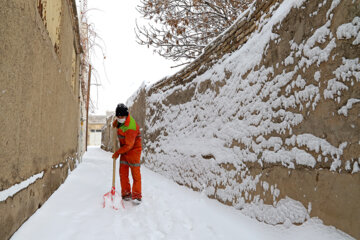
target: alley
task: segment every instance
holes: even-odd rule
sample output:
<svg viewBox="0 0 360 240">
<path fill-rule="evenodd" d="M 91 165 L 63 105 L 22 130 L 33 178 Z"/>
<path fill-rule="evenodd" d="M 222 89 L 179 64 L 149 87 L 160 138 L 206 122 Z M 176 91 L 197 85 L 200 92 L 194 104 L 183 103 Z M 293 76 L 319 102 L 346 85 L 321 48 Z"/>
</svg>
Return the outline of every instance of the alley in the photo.
<svg viewBox="0 0 360 240">
<path fill-rule="evenodd" d="M 287 226 L 281 225 L 273 226 L 262 223 L 248 217 L 231 207 L 225 206 L 185 187 L 179 186 L 168 179 L 151 171 L 145 167 L 142 167 L 143 186 L 143 203 L 136 207 L 130 202 L 125 202 L 125 209 L 121 208 L 117 210 L 102 207 L 102 195 L 110 190 L 112 166 L 111 154 L 96 147 L 88 149 L 83 158 L 83 162 L 71 173 L 64 183 L 48 200 L 13 236 L 12 240 L 31 239 L 88 239 L 187 239 L 274 239 L 350 239 L 348 236 L 332 227 L 323 225 L 319 219 L 311 219 L 300 226 L 291 225 Z M 117 175 L 116 184 L 116 189 L 119 190 L 119 179 Z"/>
</svg>

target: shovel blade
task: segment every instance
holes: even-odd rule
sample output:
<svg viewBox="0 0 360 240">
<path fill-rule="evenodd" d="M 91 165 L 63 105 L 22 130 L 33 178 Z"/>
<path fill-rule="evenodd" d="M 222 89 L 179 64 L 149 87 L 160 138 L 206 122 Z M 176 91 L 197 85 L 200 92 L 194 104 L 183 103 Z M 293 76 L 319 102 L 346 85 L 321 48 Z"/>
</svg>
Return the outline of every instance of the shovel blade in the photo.
<svg viewBox="0 0 360 240">
<path fill-rule="evenodd" d="M 103 199 L 103 208 L 105 208 L 105 206 L 109 206 L 116 210 L 118 210 L 121 204 L 124 209 L 124 204 L 122 199 L 119 193 L 113 189 L 109 192 L 104 194 Z"/>
</svg>

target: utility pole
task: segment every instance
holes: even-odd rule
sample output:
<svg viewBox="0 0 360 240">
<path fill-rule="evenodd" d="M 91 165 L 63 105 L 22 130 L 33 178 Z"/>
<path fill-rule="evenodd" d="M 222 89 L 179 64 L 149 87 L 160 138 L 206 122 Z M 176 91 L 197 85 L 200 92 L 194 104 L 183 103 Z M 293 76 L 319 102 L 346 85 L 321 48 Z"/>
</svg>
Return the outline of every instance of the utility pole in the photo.
<svg viewBox="0 0 360 240">
<path fill-rule="evenodd" d="M 88 117 L 89 109 L 90 93 L 90 87 L 91 77 L 91 73 L 92 67 L 90 63 L 89 65 L 88 81 L 87 98 L 86 109 L 87 113 L 86 122 L 86 139 L 85 143 L 86 147 L 86 151 L 87 151 L 88 141 Z"/>
</svg>

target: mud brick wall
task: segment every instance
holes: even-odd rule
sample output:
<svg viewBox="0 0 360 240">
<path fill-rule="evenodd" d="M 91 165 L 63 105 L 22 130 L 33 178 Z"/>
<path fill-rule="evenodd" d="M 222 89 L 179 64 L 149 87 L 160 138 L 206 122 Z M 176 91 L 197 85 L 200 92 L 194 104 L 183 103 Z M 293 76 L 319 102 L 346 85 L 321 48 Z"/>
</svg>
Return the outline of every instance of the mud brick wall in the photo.
<svg viewBox="0 0 360 240">
<path fill-rule="evenodd" d="M 201 191 L 225 204 L 231 205 L 248 215 L 270 224 L 277 224 L 286 222 L 301 223 L 310 217 L 319 217 L 326 224 L 333 225 L 356 238 L 360 238 L 360 209 L 357 204 L 360 197 L 360 176 L 359 172 L 360 156 L 360 67 L 359 63 L 360 51 L 359 29 L 360 19 L 360 0 L 344 0 L 300 1 L 282 0 L 263 1 L 259 0 L 233 24 L 233 25 L 210 44 L 199 58 L 174 75 L 166 78 L 151 86 L 143 87 L 127 102 L 131 106 L 130 111 L 143 126 L 143 161 L 147 167 L 197 191 Z"/>
<path fill-rule="evenodd" d="M 0 201 L 0 239 L 8 239 L 50 196 L 63 182 L 70 171 L 74 168 L 81 157 L 77 154 L 78 144 L 78 129 L 80 125 L 79 104 L 79 79 L 80 53 L 77 26 L 76 9 L 72 9 L 75 5 L 74 1 L 58 0 L 58 20 L 56 29 L 52 32 L 58 34 L 54 42 L 46 25 L 46 21 L 51 21 L 50 15 L 42 18 L 38 0 L 6 0 L 1 2 L 0 11 L 0 111 L 0 191 L 3 193 L 15 185 L 27 180 L 33 176 L 37 176 L 36 180 L 26 188 Z"/>
</svg>

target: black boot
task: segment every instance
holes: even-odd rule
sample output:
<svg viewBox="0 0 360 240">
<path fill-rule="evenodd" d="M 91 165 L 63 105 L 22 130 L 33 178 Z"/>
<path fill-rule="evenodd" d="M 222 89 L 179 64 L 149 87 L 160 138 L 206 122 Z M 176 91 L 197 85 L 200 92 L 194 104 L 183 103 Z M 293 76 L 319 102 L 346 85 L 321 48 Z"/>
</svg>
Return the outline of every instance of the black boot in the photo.
<svg viewBox="0 0 360 240">
<path fill-rule="evenodd" d="M 122 196 L 122 199 L 125 201 L 130 201 L 132 197 L 131 198 L 131 194 L 127 194 L 129 195 Z"/>
</svg>

